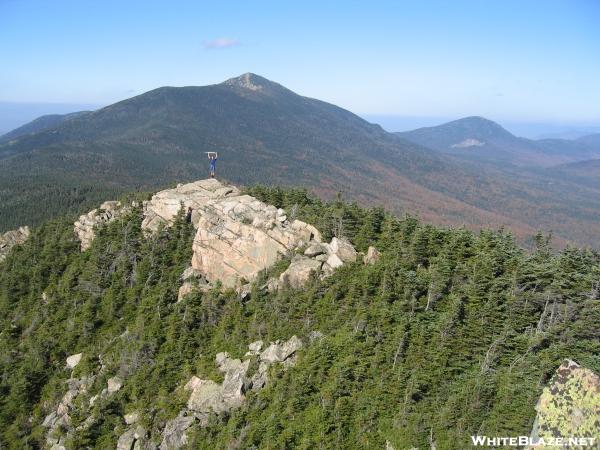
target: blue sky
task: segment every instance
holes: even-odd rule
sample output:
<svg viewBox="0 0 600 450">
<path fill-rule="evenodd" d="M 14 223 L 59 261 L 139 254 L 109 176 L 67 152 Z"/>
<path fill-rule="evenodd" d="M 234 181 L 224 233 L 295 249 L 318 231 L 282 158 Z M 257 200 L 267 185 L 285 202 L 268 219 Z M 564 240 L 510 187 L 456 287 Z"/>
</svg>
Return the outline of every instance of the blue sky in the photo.
<svg viewBox="0 0 600 450">
<path fill-rule="evenodd" d="M 495 120 L 600 125 L 600 1 L 530 1 L 315 1 L 149 1 L 64 1 L 0 0 L 0 102 L 22 102 L 105 105 L 160 86 L 202 85 L 216 83 L 245 72 L 254 72 L 280 83 L 301 94 L 326 100 L 366 116 L 457 117 L 480 114 Z"/>
</svg>

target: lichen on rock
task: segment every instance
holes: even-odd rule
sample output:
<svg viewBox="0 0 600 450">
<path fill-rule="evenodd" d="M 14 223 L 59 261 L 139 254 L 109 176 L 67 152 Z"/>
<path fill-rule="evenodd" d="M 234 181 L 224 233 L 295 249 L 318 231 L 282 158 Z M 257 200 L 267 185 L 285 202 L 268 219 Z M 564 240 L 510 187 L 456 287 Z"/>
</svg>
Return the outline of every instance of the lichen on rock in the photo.
<svg viewBox="0 0 600 450">
<path fill-rule="evenodd" d="M 583 367 L 571 360 L 565 360 L 561 365 L 547 387 L 543 391 L 536 406 L 537 414 L 531 434 L 532 441 L 536 442 L 542 438 L 548 442 L 550 438 L 589 437 L 600 439 L 598 432 L 600 425 L 600 377 L 592 371 Z"/>
</svg>

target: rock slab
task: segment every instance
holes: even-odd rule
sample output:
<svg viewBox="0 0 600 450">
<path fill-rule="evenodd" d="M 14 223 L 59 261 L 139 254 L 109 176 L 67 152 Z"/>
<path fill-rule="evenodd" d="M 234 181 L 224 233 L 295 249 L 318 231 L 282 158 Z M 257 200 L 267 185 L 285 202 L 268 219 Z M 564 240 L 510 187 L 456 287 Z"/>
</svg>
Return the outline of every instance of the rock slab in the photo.
<svg viewBox="0 0 600 450">
<path fill-rule="evenodd" d="M 142 224 L 142 229 L 151 232 L 155 232 L 163 227 L 171 225 L 182 207 L 187 211 L 191 207 L 192 213 L 191 219 L 193 224 L 196 225 L 199 218 L 198 212 L 211 200 L 218 200 L 239 195 L 239 191 L 235 186 L 225 185 L 214 179 L 206 179 L 190 183 L 178 185 L 176 188 L 164 190 L 157 193 L 149 201 L 144 204 L 144 218 Z"/>
</svg>

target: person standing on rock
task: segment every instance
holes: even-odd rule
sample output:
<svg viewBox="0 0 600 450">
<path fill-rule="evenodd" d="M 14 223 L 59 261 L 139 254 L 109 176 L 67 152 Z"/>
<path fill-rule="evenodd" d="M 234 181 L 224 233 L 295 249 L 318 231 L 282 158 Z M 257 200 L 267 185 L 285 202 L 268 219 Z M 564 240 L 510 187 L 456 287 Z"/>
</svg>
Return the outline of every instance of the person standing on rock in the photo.
<svg viewBox="0 0 600 450">
<path fill-rule="evenodd" d="M 216 168 L 216 161 L 218 156 L 218 152 L 207 152 L 208 158 L 210 162 L 209 171 L 210 176 L 211 178 L 215 178 Z"/>
</svg>

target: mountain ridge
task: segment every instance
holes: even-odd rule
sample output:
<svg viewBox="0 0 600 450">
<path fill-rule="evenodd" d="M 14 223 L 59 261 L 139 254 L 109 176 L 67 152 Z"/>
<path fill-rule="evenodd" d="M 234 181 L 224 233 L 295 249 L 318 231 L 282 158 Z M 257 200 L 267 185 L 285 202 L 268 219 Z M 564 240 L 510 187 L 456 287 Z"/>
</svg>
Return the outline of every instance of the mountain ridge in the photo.
<svg viewBox="0 0 600 450">
<path fill-rule="evenodd" d="M 0 136 L 0 144 L 7 143 L 16 139 L 50 129 L 52 129 L 69 120 L 73 120 L 83 115 L 90 113 L 92 111 L 79 111 L 75 112 L 62 114 L 54 114 L 44 115 L 37 118 Z"/>
<path fill-rule="evenodd" d="M 411 142 L 334 105 L 299 95 L 275 83 L 253 74 L 244 74 L 215 85 L 159 88 L 65 122 L 52 129 L 25 136 L 0 146 L 0 226 L 9 229 L 25 224 L 35 225 L 44 219 L 67 210 L 79 213 L 103 200 L 133 190 L 147 191 L 198 178 L 207 172 L 204 151 L 219 151 L 218 175 L 236 184 L 274 183 L 305 186 L 330 199 L 339 192 L 364 204 L 381 204 L 400 212 L 417 213 L 434 222 L 446 225 L 466 224 L 471 227 L 508 226 L 523 240 L 540 229 L 554 229 L 556 237 L 564 243 L 570 240 L 588 243 L 600 228 L 600 223 L 591 222 L 580 194 L 550 193 L 546 190 L 477 169 L 473 169 L 447 155 Z M 557 217 L 549 221 L 547 212 L 539 210 L 537 204 L 547 204 L 556 202 Z M 574 218 L 582 217 L 583 222 L 573 225 Z M 531 212 L 522 216 L 523 204 Z"/>
</svg>

